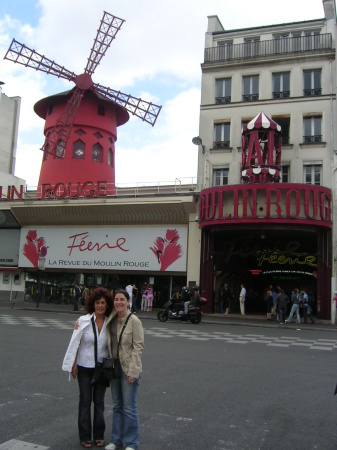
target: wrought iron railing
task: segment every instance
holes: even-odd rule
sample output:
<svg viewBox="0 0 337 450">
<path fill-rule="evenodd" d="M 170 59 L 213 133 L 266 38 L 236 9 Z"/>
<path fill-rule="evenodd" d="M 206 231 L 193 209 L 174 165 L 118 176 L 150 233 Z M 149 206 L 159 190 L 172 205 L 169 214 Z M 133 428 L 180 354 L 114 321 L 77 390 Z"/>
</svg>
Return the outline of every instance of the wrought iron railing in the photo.
<svg viewBox="0 0 337 450">
<path fill-rule="evenodd" d="M 320 96 L 321 94 L 321 90 L 322 92 L 321 88 L 317 88 L 313 89 L 304 89 L 303 91 L 303 95 L 306 96 Z"/>
<path fill-rule="evenodd" d="M 222 61 L 231 61 L 241 59 L 249 59 L 254 58 L 305 52 L 312 52 L 332 49 L 332 37 L 330 33 L 323 34 L 308 36 L 294 37 L 261 41 L 248 42 L 240 44 L 234 44 L 225 46 L 219 45 L 216 47 L 205 48 L 204 63 L 210 63 Z"/>
<path fill-rule="evenodd" d="M 259 100 L 259 94 L 244 94 L 242 97 L 242 99 L 244 102 L 257 101 Z"/>
<path fill-rule="evenodd" d="M 216 97 L 216 104 L 226 104 L 231 102 L 231 96 L 228 96 L 224 97 Z"/>
<path fill-rule="evenodd" d="M 290 91 L 276 91 L 274 92 L 273 93 L 273 97 L 274 99 L 289 98 L 290 96 Z"/>
<path fill-rule="evenodd" d="M 213 144 L 213 149 L 229 149 L 230 147 L 230 141 L 214 141 Z"/>
<path fill-rule="evenodd" d="M 314 135 L 310 136 L 303 136 L 303 143 L 307 144 L 311 144 L 320 143 L 322 142 L 322 135 Z"/>
</svg>

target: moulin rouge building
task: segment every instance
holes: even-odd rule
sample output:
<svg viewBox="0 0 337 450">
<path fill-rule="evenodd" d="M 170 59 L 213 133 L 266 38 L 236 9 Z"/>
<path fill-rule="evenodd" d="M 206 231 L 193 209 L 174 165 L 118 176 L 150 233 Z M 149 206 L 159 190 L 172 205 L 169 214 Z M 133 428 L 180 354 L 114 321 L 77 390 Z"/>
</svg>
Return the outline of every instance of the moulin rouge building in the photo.
<svg viewBox="0 0 337 450">
<path fill-rule="evenodd" d="M 217 311 L 219 286 L 226 281 L 235 295 L 230 308 L 232 312 L 239 312 L 238 296 L 241 282 L 246 285 L 247 293 L 246 307 L 248 313 L 265 312 L 264 290 L 270 285 L 282 287 L 289 295 L 294 288 L 305 288 L 315 303 L 315 311 L 320 319 L 330 319 L 334 312 L 332 293 L 335 289 L 336 227 L 335 189 L 336 183 L 336 138 L 334 129 L 336 118 L 336 62 L 335 58 L 336 16 L 335 1 L 323 0 L 324 17 L 316 20 L 236 30 L 225 30 L 217 16 L 209 16 L 205 42 L 205 54 L 202 66 L 202 88 L 199 136 L 194 141 L 199 150 L 198 176 L 202 185 L 199 203 L 199 221 L 201 232 L 201 263 L 200 284 L 213 299 L 212 309 Z"/>
</svg>

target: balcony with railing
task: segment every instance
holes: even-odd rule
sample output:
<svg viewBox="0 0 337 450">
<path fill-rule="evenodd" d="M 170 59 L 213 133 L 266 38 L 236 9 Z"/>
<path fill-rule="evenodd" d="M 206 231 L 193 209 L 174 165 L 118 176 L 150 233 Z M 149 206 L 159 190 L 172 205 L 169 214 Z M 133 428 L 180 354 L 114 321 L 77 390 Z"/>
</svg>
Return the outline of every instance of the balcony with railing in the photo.
<svg viewBox="0 0 337 450">
<path fill-rule="evenodd" d="M 213 144 L 213 149 L 229 149 L 230 147 L 230 141 L 214 141 Z"/>
<path fill-rule="evenodd" d="M 321 94 L 322 89 L 320 88 L 316 88 L 314 89 L 304 89 L 303 91 L 303 95 L 306 96 L 320 96 Z"/>
<path fill-rule="evenodd" d="M 259 94 L 244 94 L 242 97 L 242 101 L 247 102 L 258 101 L 259 99 Z"/>
<path fill-rule="evenodd" d="M 290 96 L 290 91 L 277 91 L 273 92 L 273 97 L 274 99 L 278 99 L 289 98 Z"/>
<path fill-rule="evenodd" d="M 215 98 L 216 102 L 216 104 L 227 104 L 231 102 L 231 96 L 227 96 L 223 97 L 217 97 Z"/>
<path fill-rule="evenodd" d="M 204 63 L 213 63 L 222 61 L 229 62 L 242 59 L 248 59 L 266 57 L 271 57 L 276 55 L 299 54 L 299 53 L 318 52 L 332 50 L 332 37 L 330 33 L 311 36 L 292 37 L 280 39 L 276 39 L 261 41 L 248 42 L 240 44 L 233 44 L 225 47 L 220 45 L 216 47 L 205 48 Z"/>
<path fill-rule="evenodd" d="M 322 135 L 306 135 L 308 136 L 303 136 L 303 143 L 306 144 L 314 144 L 321 143 L 322 141 Z"/>
</svg>

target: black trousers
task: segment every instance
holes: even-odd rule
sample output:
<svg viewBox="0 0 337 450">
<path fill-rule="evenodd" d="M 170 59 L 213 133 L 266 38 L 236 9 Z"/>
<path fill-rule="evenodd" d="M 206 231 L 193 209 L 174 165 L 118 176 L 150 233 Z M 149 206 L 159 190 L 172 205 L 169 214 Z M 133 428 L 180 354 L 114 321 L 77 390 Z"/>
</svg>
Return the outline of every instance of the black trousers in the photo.
<svg viewBox="0 0 337 450">
<path fill-rule="evenodd" d="M 303 312 L 304 322 L 307 323 L 308 316 L 310 319 L 312 324 L 313 322 L 314 324 L 314 321 L 310 312 L 309 316 L 307 313 L 307 308 L 303 307 Z"/>
<path fill-rule="evenodd" d="M 103 440 L 104 438 L 105 427 L 104 410 L 104 400 L 106 388 L 105 384 L 97 383 L 91 384 L 94 372 L 94 369 L 78 366 L 78 381 L 80 393 L 79 398 L 78 425 L 80 441 L 99 440 Z M 91 406 L 92 402 L 94 406 L 93 423 L 91 423 Z"/>
</svg>

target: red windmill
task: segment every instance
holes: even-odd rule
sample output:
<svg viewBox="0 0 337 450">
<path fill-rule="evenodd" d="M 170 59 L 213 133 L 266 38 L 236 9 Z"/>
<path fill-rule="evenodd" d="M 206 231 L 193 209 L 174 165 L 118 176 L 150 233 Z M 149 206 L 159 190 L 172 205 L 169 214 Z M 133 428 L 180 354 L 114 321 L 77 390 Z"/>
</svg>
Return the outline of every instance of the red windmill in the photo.
<svg viewBox="0 0 337 450">
<path fill-rule="evenodd" d="M 59 198 L 70 197 L 75 198 L 81 196 L 90 197 L 97 196 L 99 189 L 106 189 L 109 194 L 115 194 L 115 142 L 117 138 L 117 126 L 122 125 L 129 120 L 129 112 L 153 126 L 162 107 L 100 85 L 92 81 L 93 74 L 122 25 L 124 20 L 104 12 L 88 61 L 83 74 L 77 75 L 13 39 L 4 59 L 12 61 L 73 82 L 77 85 L 69 91 L 45 98 L 36 103 L 34 107 L 35 112 L 46 121 L 44 130 L 45 140 L 42 148 L 44 152 L 37 193 L 37 197 L 49 196 Z"/>
</svg>

